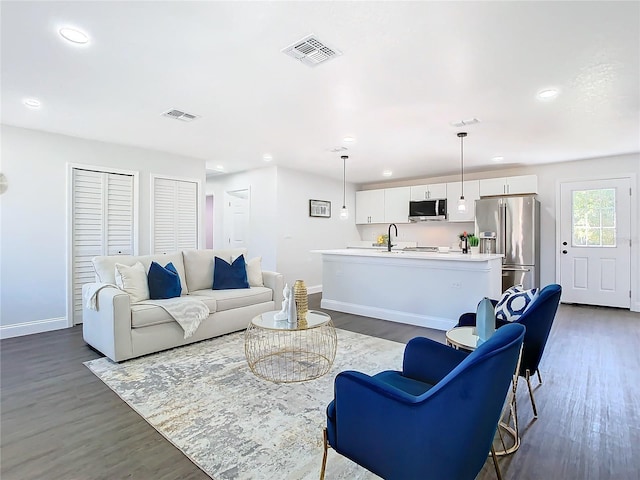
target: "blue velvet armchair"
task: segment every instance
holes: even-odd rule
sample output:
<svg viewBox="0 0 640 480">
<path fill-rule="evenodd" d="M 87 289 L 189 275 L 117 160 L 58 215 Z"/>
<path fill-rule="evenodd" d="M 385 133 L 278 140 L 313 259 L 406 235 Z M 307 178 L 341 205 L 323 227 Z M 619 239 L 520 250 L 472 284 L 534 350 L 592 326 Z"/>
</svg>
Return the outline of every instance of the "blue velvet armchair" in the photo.
<svg viewBox="0 0 640 480">
<path fill-rule="evenodd" d="M 335 451 L 385 479 L 402 479 L 473 480 L 482 468 L 489 452 L 493 452 L 492 443 L 508 389 L 514 374 L 525 330 L 523 326 L 512 324 L 500 329 L 486 342 L 470 354 L 421 337 L 414 338 L 406 345 L 402 371 L 385 371 L 372 376 L 353 371 L 340 372 L 336 377 L 334 399 L 327 408 L 327 426 L 324 432 L 325 446 L 321 475 L 324 479 L 328 445 Z M 494 455 L 495 469 L 499 476 L 499 468 Z"/>
<path fill-rule="evenodd" d="M 539 366 L 559 304 L 561 295 L 561 286 L 557 284 L 550 284 L 543 288 L 536 299 L 522 315 L 522 316 L 512 323 L 517 323 L 525 326 L 526 330 L 520 367 L 519 375 L 526 379 L 535 418 L 538 414 L 530 378 L 536 372 L 540 385 L 542 381 Z M 460 317 L 459 322 L 456 326 L 476 326 L 476 313 L 465 313 Z M 500 328 L 510 323 L 496 319 L 496 328 Z"/>
</svg>

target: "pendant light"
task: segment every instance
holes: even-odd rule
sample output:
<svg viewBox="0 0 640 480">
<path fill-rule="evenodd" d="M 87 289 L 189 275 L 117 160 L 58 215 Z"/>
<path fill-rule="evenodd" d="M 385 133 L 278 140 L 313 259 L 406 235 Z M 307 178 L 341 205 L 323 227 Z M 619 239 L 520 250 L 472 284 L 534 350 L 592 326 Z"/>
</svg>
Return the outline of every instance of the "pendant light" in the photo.
<svg viewBox="0 0 640 480">
<path fill-rule="evenodd" d="M 461 144 L 461 195 L 457 206 L 458 212 L 466 212 L 466 202 L 464 196 L 464 168 L 463 157 L 464 159 L 463 152 L 463 139 L 467 136 L 467 132 L 460 132 L 456 134 L 460 138 Z"/>
<path fill-rule="evenodd" d="M 343 161 L 343 203 L 342 207 L 340 211 L 340 220 L 344 220 L 348 219 L 349 215 L 348 210 L 346 206 L 346 161 L 348 158 L 348 156 L 344 155 L 340 157 Z"/>
</svg>

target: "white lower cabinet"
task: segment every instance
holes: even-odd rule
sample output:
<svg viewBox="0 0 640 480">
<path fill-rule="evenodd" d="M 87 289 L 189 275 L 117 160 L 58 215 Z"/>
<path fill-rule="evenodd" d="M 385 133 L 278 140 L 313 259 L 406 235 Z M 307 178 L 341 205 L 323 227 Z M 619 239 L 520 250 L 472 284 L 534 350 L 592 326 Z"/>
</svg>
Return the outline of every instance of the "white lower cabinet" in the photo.
<svg viewBox="0 0 640 480">
<path fill-rule="evenodd" d="M 462 212 L 457 211 L 458 201 L 462 193 L 462 187 L 461 182 L 453 182 L 447 184 L 447 200 L 448 220 L 451 222 L 471 222 L 475 220 L 475 201 L 480 198 L 479 185 L 479 180 L 464 181 L 464 195 L 466 206 L 466 211 Z"/>
</svg>

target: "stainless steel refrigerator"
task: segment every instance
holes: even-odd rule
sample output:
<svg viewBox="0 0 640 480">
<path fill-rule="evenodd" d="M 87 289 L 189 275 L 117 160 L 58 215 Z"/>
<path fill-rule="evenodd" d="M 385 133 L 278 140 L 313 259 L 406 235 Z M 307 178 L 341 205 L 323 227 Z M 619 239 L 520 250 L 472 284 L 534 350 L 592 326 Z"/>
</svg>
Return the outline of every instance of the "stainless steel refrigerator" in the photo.
<svg viewBox="0 0 640 480">
<path fill-rule="evenodd" d="M 539 277 L 540 256 L 539 251 L 540 238 L 539 229 L 540 203 L 532 196 L 484 198 L 476 201 L 475 208 L 475 234 L 480 235 L 484 232 L 496 232 L 496 253 L 504 253 L 502 273 L 502 281 L 503 291 L 513 285 L 521 284 L 528 289 L 540 286 Z"/>
</svg>

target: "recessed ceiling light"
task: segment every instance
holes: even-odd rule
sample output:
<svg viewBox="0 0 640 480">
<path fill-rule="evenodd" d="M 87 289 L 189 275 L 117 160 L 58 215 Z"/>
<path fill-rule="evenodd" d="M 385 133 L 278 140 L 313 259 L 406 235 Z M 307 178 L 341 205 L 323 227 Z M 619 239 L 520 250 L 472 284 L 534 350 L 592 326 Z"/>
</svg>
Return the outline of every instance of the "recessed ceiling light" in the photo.
<svg viewBox="0 0 640 480">
<path fill-rule="evenodd" d="M 273 161 L 271 160 L 273 159 L 272 155 L 268 154 L 264 154 L 263 156 L 263 160 L 267 162 Z"/>
<path fill-rule="evenodd" d="M 343 138 L 343 141 L 349 143 L 355 142 L 355 138 L 350 136 L 347 136 Z"/>
<path fill-rule="evenodd" d="M 538 98 L 543 100 L 547 100 L 555 98 L 559 93 L 559 90 L 554 88 L 547 88 L 549 89 L 544 89 L 538 92 L 537 95 Z"/>
<path fill-rule="evenodd" d="M 85 44 L 89 42 L 89 36 L 85 33 L 75 28 L 68 27 L 64 27 L 59 30 L 59 34 L 66 40 L 73 43 L 78 44 Z"/>
<path fill-rule="evenodd" d="M 384 170 L 382 173 L 383 176 L 387 177 L 392 176 L 393 172 L 390 170 Z"/>
<path fill-rule="evenodd" d="M 39 100 L 32 98 L 27 98 L 23 100 L 23 104 L 27 107 L 31 109 L 38 109 L 41 107 L 41 103 Z"/>
<path fill-rule="evenodd" d="M 502 156 L 496 156 L 492 158 L 492 161 L 497 162 L 503 161 L 504 159 L 504 157 Z"/>
<path fill-rule="evenodd" d="M 224 170 L 224 166 L 222 165 L 218 165 L 214 168 L 216 168 L 216 170 L 220 171 Z"/>
</svg>

